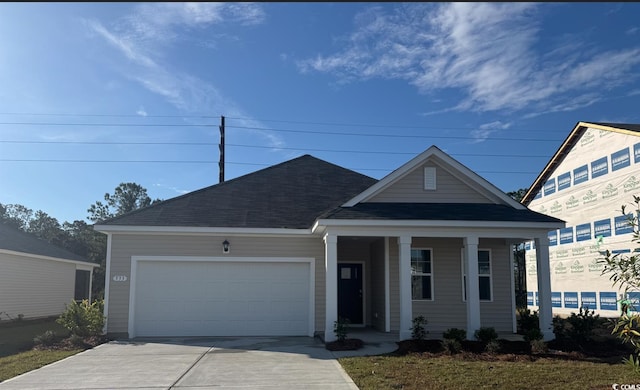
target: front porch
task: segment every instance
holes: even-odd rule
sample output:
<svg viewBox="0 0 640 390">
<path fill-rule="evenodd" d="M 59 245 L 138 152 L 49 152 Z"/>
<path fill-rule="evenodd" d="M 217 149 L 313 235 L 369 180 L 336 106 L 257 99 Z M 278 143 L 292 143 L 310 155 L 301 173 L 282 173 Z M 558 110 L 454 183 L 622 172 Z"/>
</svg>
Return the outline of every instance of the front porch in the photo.
<svg viewBox="0 0 640 390">
<path fill-rule="evenodd" d="M 427 319 L 428 338 L 440 338 L 446 329 L 458 328 L 467 330 L 467 339 L 473 340 L 474 331 L 483 326 L 494 327 L 502 339 L 521 338 L 516 332 L 515 293 L 513 275 L 513 246 L 532 237 L 541 251 L 537 262 L 543 263 L 548 250 L 546 233 L 538 236 L 516 235 L 512 232 L 497 235 L 495 231 L 471 236 L 462 234 L 430 229 L 429 233 L 421 232 L 392 236 L 365 234 L 326 233 L 324 237 L 326 282 L 325 331 L 322 337 L 326 342 L 335 341 L 334 325 L 339 317 L 352 319 L 349 337 L 361 336 L 374 342 L 385 342 L 411 339 L 412 319 L 421 315 Z M 541 323 L 549 325 L 542 329 L 545 339 L 552 340 L 550 290 L 547 282 L 549 302 L 547 314 L 541 304 Z M 545 291 L 544 279 L 540 279 L 539 291 Z M 426 255 L 422 260 L 415 258 L 418 252 Z M 360 313 L 353 318 L 353 309 Z M 349 287 L 351 282 L 360 283 Z"/>
</svg>

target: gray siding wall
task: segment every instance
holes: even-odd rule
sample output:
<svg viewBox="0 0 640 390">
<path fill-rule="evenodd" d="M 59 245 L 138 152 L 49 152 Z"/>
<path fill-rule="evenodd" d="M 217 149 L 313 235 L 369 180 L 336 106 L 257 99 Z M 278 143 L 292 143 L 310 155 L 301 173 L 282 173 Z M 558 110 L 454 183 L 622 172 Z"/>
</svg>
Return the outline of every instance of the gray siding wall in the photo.
<svg viewBox="0 0 640 390">
<path fill-rule="evenodd" d="M 385 331 L 385 279 L 384 268 L 385 250 L 384 239 L 379 239 L 371 244 L 371 296 L 372 320 L 371 325 L 379 331 Z"/>
<path fill-rule="evenodd" d="M 456 238 L 426 238 L 414 237 L 412 241 L 412 248 L 431 248 L 433 256 L 433 273 L 434 293 L 432 301 L 415 300 L 412 304 L 413 316 L 424 315 L 428 322 L 427 328 L 430 332 L 439 333 L 451 327 L 466 329 L 466 303 L 463 299 L 462 278 L 462 250 L 463 240 Z M 505 244 L 504 240 L 490 239 L 480 239 L 479 249 L 491 249 L 492 285 L 492 301 L 480 302 L 481 320 L 482 326 L 490 326 L 501 332 L 512 332 L 511 279 L 511 273 L 509 261 L 509 246 Z M 390 238 L 390 254 L 391 330 L 399 331 L 399 317 L 398 248 L 397 239 Z"/>
<path fill-rule="evenodd" d="M 34 318 L 60 315 L 65 309 L 65 304 L 69 304 L 74 298 L 75 277 L 76 265 L 72 263 L 68 263 L 16 255 L 0 254 L 0 310 L 15 318 L 20 314 L 27 318 Z"/>
<path fill-rule="evenodd" d="M 448 203 L 494 203 L 484 196 L 434 163 L 428 162 L 410 173 L 406 176 L 388 188 L 369 200 L 368 202 L 385 202 Z M 424 167 L 436 167 L 436 190 L 424 190 Z"/>
<path fill-rule="evenodd" d="M 128 323 L 129 297 L 131 262 L 131 256 L 195 256 L 228 257 L 231 262 L 234 257 L 302 257 L 315 258 L 315 325 L 316 331 L 324 331 L 325 294 L 324 245 L 322 240 L 316 237 L 275 238 L 261 237 L 194 236 L 182 235 L 136 235 L 114 234 L 112 240 L 111 265 L 109 278 L 110 282 L 108 317 L 108 333 L 128 333 Z M 227 238 L 231 245 L 229 254 L 222 254 L 221 244 Z M 115 282 L 111 279 L 116 275 L 128 276 L 126 282 Z"/>
</svg>

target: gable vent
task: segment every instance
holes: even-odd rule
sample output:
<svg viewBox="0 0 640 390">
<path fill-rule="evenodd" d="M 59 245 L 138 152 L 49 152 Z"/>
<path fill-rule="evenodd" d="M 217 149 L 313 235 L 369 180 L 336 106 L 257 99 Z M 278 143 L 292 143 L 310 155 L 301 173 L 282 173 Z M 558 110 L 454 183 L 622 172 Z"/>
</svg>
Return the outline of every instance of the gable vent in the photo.
<svg viewBox="0 0 640 390">
<path fill-rule="evenodd" d="M 436 167 L 425 167 L 424 170 L 424 189 L 427 190 L 436 190 Z"/>
</svg>

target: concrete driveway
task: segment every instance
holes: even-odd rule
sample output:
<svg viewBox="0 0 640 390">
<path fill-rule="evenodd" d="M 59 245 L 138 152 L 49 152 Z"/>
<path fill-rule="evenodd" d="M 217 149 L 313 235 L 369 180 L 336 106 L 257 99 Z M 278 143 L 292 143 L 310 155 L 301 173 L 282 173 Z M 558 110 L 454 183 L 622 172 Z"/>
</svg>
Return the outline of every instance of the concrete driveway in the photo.
<svg viewBox="0 0 640 390">
<path fill-rule="evenodd" d="M 155 339 L 127 341 L 114 341 L 0 383 L 0 390 L 19 389 L 150 389 L 342 389 L 358 389 L 336 360 L 331 352 L 325 349 L 321 342 L 309 337 L 246 337 L 242 338 L 215 338 Z"/>
</svg>

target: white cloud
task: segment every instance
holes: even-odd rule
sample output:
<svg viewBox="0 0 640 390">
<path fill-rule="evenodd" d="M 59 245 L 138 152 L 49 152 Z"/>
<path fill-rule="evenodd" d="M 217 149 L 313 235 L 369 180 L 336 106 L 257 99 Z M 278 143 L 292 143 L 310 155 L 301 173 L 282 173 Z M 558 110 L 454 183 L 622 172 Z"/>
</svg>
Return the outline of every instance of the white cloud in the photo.
<svg viewBox="0 0 640 390">
<path fill-rule="evenodd" d="M 625 83 L 640 63 L 640 49 L 632 48 L 604 51 L 594 55 L 588 48 L 588 42 L 571 42 L 567 39 L 557 41 L 553 47 L 545 47 L 546 53 L 539 53 L 536 47 L 540 39 L 539 3 L 434 3 L 428 4 L 403 4 L 386 13 L 381 7 L 372 7 L 355 18 L 355 30 L 346 38 L 344 48 L 335 54 L 319 55 L 296 62 L 301 73 L 320 72 L 333 74 L 343 83 L 374 78 L 405 80 L 425 93 L 446 89 L 452 89 L 463 92 L 463 97 L 454 107 L 436 111 L 427 114 L 457 110 L 486 111 L 534 109 L 538 111 L 571 109 L 571 104 L 563 104 L 569 93 L 589 93 L 596 89 L 610 89 Z"/>
<path fill-rule="evenodd" d="M 90 30 L 103 39 L 130 61 L 119 69 L 124 77 L 134 81 L 150 91 L 163 97 L 177 108 L 186 112 L 221 112 L 228 116 L 244 118 L 250 117 L 239 106 L 224 96 L 213 84 L 187 73 L 171 67 L 163 57 L 167 47 L 176 42 L 186 38 L 185 30 L 209 26 L 214 24 L 231 23 L 250 25 L 262 22 L 266 18 L 261 5 L 252 3 L 146 3 L 136 7 L 135 12 L 117 21 L 111 29 L 94 20 L 84 21 Z M 258 130 L 246 129 L 245 131 L 265 137 L 271 146 L 277 149 L 284 146 L 284 141 L 276 134 Z M 249 119 L 239 119 L 234 122 L 244 127 L 265 127 L 256 121 Z M 201 46 L 213 46 L 211 42 L 201 42 Z"/>
<path fill-rule="evenodd" d="M 146 117 L 148 114 L 144 108 L 144 107 L 141 106 L 136 112 L 137 115 L 141 116 Z"/>
<path fill-rule="evenodd" d="M 498 131 L 507 129 L 511 127 L 511 123 L 504 123 L 501 121 L 495 121 L 480 125 L 478 129 L 471 131 L 472 143 L 477 143 L 482 142 L 489 138 L 491 134 L 492 134 Z"/>
</svg>

